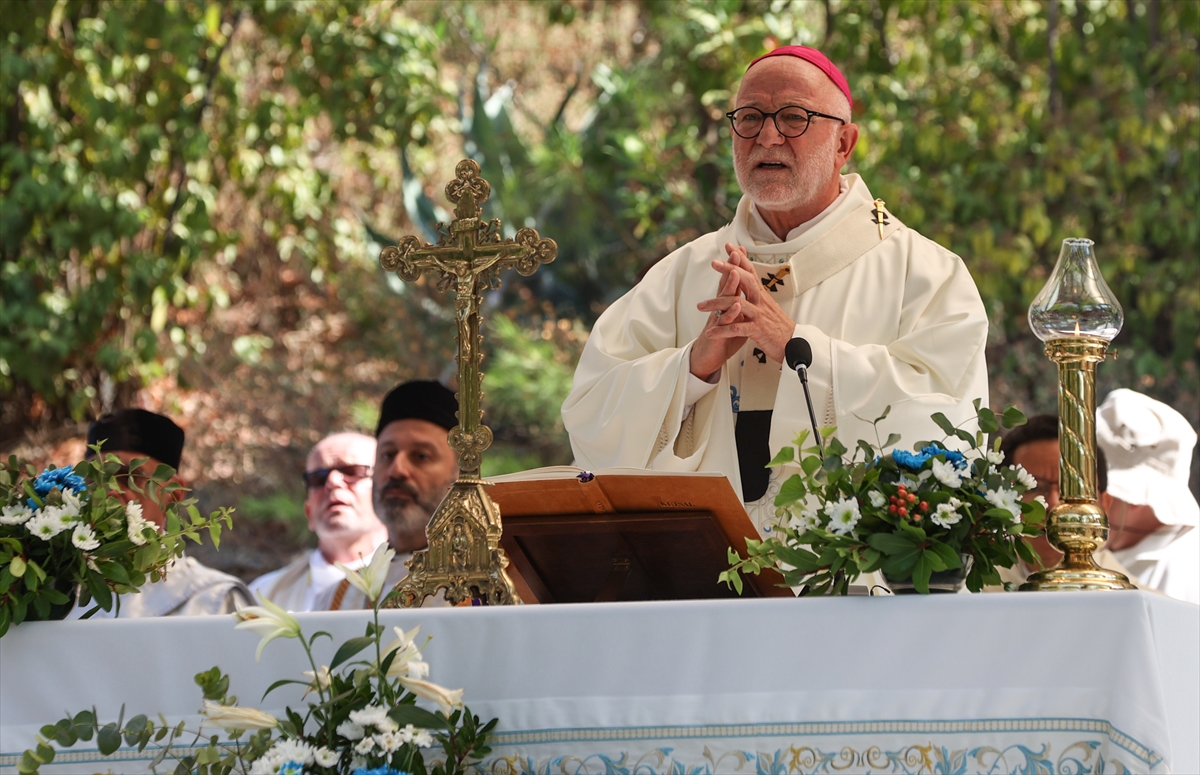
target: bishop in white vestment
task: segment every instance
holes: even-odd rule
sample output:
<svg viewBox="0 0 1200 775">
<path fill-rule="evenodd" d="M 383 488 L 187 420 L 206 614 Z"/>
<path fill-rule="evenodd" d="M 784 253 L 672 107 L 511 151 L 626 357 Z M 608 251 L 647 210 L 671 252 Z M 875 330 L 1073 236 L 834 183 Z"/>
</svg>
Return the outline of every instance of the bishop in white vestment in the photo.
<svg viewBox="0 0 1200 775">
<path fill-rule="evenodd" d="M 905 444 L 944 437 L 929 415 L 940 410 L 956 423 L 974 417 L 973 399 L 989 402 L 985 355 L 987 317 L 974 282 L 960 258 L 905 226 L 876 200 L 858 175 L 839 174 L 857 139 L 857 128 L 849 121 L 850 91 L 838 69 L 812 48 L 784 47 L 750 65 L 730 118 L 734 131 L 735 166 L 744 192 L 733 222 L 680 248 L 650 269 L 641 282 L 600 316 L 583 352 L 563 414 L 579 467 L 641 467 L 664 471 L 720 471 L 742 495 L 760 532 L 768 532 L 774 519 L 773 498 L 791 470 L 764 469 L 771 457 L 810 424 L 801 384 L 794 373 L 782 367 L 784 345 L 792 337 L 806 338 L 814 354 L 808 373 L 818 425 L 837 427 L 837 436 L 850 448 L 860 437 L 878 445 L 890 432 L 901 433 Z M 877 437 L 871 422 L 889 406 L 891 410 Z"/>
</svg>

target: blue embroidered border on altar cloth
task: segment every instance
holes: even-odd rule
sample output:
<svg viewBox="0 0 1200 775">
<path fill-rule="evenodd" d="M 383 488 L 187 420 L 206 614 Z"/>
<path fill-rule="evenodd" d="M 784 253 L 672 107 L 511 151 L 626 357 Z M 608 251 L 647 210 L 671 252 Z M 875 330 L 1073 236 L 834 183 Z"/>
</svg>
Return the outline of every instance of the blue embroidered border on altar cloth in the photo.
<svg viewBox="0 0 1200 775">
<path fill-rule="evenodd" d="M 684 775 L 715 775 L 719 773 L 831 773 L 836 772 L 931 773 L 1069 773 L 1081 775 L 1163 771 L 1163 756 L 1103 720 L 1080 718 L 1017 718 L 952 721 L 940 720 L 891 720 L 600 728 L 569 728 L 495 732 L 490 742 L 493 754 L 476 766 L 476 771 L 499 775 L 510 773 L 604 773 L 608 775 L 647 775 L 660 772 Z M 705 743 L 695 759 L 681 749 L 696 749 L 686 743 Z M 637 742 L 660 743 L 650 748 L 636 746 Z M 572 752 L 559 756 L 560 749 L 570 746 Z M 711 745 L 717 741 L 727 742 L 730 747 Z M 506 750 L 531 754 L 505 755 Z"/>
<path fill-rule="evenodd" d="M 490 742 L 492 753 L 469 770 L 490 775 L 546 775 L 602 773 L 606 775 L 721 775 L 728 773 L 799 775 L 860 772 L 953 775 L 969 773 L 1068 773 L 1072 775 L 1164 771 L 1164 757 L 1102 720 L 1078 718 L 951 720 L 894 720 L 600 728 L 568 728 L 494 732 Z M 92 765 L 120 773 L 119 762 L 146 766 L 154 753 L 125 747 L 109 757 L 101 757 L 96 749 L 74 748 L 57 752 L 55 763 L 75 767 Z M 14 773 L 21 756 L 7 750 L 0 758 L 0 773 Z M 190 746 L 177 746 L 182 755 Z"/>
</svg>

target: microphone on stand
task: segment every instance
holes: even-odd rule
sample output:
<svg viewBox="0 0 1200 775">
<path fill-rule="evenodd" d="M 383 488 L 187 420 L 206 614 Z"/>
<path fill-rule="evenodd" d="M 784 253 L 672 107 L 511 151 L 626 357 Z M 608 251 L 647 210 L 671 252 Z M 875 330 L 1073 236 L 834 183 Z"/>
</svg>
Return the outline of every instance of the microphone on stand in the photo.
<svg viewBox="0 0 1200 775">
<path fill-rule="evenodd" d="M 808 384 L 807 369 L 811 365 L 813 356 L 810 344 L 803 338 L 797 337 L 792 339 L 786 344 L 784 353 L 787 366 L 798 374 L 803 388 L 812 429 L 817 443 L 823 454 L 823 442 L 818 429 Z"/>
</svg>

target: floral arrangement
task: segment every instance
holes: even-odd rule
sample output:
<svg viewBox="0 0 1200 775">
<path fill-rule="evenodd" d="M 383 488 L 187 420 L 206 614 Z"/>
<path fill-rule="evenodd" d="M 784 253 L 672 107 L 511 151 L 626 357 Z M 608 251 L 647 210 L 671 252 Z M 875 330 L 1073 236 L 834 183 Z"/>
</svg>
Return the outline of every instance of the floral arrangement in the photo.
<svg viewBox="0 0 1200 775">
<path fill-rule="evenodd" d="M 776 567 L 790 587 L 808 586 L 808 594 L 846 594 L 850 583 L 860 575 L 880 570 L 890 582 L 910 582 L 919 593 L 928 593 L 932 574 L 964 569 L 966 585 L 973 592 L 1002 582 L 996 568 L 1014 566 L 1020 559 L 1041 565 L 1023 537 L 1038 535 L 1047 512 L 1043 499 L 1023 503 L 1021 496 L 1036 486 L 1034 478 L 1020 466 L 1000 466 L 999 436 L 987 447 L 984 435 L 1025 423 L 1024 414 L 1010 406 L 999 416 L 974 401 L 978 430 L 973 433 L 953 424 L 942 412 L 930 416 L 946 435 L 940 442 L 918 442 L 911 451 L 893 448 L 901 439 L 893 433 L 880 445 L 877 425 L 889 415 L 890 407 L 875 421 L 876 445 L 859 440 L 851 453 L 836 437 L 829 437 L 823 449 L 804 446 L 808 433 L 800 432 L 793 447 L 784 448 L 769 465 L 798 464 L 800 471 L 786 480 L 775 500 L 779 524 L 766 541 L 747 541 L 747 558 L 730 550 L 731 569 L 721 574 L 720 579 L 741 592 L 741 572 L 758 574 L 763 568 Z M 961 451 L 945 444 L 952 438 Z"/>
<path fill-rule="evenodd" d="M 72 467 L 50 467 L 41 472 L 13 456 L 0 470 L 0 637 L 23 620 L 62 618 L 77 601 L 87 617 L 99 610 L 111 611 L 119 602 L 119 595 L 133 592 L 147 582 L 162 579 L 170 562 L 184 553 L 184 537 L 199 542 L 199 532 L 206 529 L 217 546 L 222 528 L 231 528 L 231 512 L 225 508 L 205 518 L 196 509 L 194 500 L 177 497 L 183 486 L 171 480 L 175 471 L 162 464 L 140 485 L 129 476 L 128 488 L 160 504 L 168 500 L 163 531 L 144 518 L 141 503 L 130 501 L 117 476 L 126 468 L 115 455 L 102 460 L 95 446 L 96 457 Z M 134 469 L 146 461 L 140 459 L 130 462 Z"/>
<path fill-rule="evenodd" d="M 278 638 L 296 639 L 305 651 L 312 670 L 303 672 L 304 679 L 276 681 L 266 694 L 286 684 L 304 685 L 306 706 L 298 711 L 288 706 L 282 719 L 252 707 L 238 706 L 236 697 L 229 696 L 229 679 L 217 666 L 194 677 L 204 696 L 202 728 L 190 733 L 183 723 L 173 727 L 141 715 L 101 726 L 93 712 L 86 711 L 41 728 L 37 749 L 25 751 L 17 771 L 23 775 L 35 775 L 56 756 L 52 742 L 64 748 L 96 737 L 100 753 L 111 756 L 123 742 L 141 751 L 153 742 L 160 747 L 149 768 L 154 771 L 170 757 L 169 772 L 201 775 L 454 775 L 464 772 L 465 765 L 491 752 L 485 742 L 498 720 L 483 723 L 462 704 L 463 689 L 449 690 L 428 681 L 429 667 L 416 643 L 419 627 L 406 632 L 394 627 L 395 639 L 383 646 L 384 627 L 379 624 L 379 609 L 387 597 L 380 593 L 394 552 L 384 544 L 360 573 L 340 566 L 349 581 L 373 602 L 373 616 L 363 636 L 342 643 L 328 665 L 318 665 L 313 648 L 318 638 L 332 638 L 326 631 L 305 637 L 295 617 L 268 601 L 235 612 L 236 628 L 249 630 L 261 636 L 255 657 L 260 659 L 267 644 Z M 446 757 L 427 768 L 422 750 L 439 744 Z M 226 739 L 202 731 L 205 725 L 225 730 Z M 418 698 L 434 703 L 436 712 L 418 706 Z M 176 742 L 190 740 L 186 748 Z"/>
</svg>

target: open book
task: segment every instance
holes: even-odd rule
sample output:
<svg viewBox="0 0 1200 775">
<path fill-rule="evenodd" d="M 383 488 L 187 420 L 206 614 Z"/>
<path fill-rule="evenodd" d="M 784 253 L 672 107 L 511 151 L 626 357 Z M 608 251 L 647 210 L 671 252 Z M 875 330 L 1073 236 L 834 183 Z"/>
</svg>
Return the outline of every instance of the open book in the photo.
<svg viewBox="0 0 1200 775">
<path fill-rule="evenodd" d="M 718 574 L 728 568 L 728 548 L 745 554 L 745 540 L 759 536 L 725 475 L 708 472 L 667 473 L 637 469 L 607 469 L 591 473 L 572 466 L 557 466 L 487 478 L 494 485 L 488 493 L 500 508 L 504 529 L 501 543 L 512 562 L 510 573 L 524 602 L 572 602 L 717 598 L 738 596 L 717 580 Z M 771 571 L 747 579 L 745 596 L 792 596 L 779 575 Z"/>
</svg>

